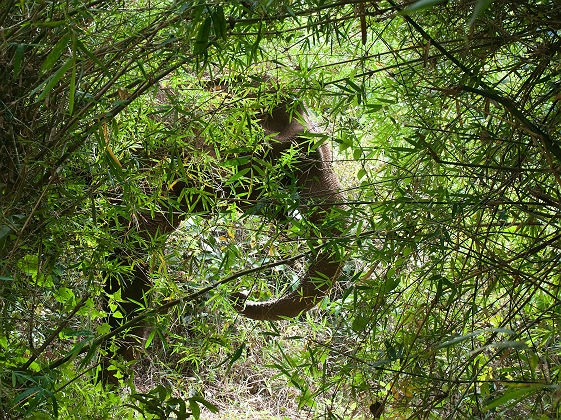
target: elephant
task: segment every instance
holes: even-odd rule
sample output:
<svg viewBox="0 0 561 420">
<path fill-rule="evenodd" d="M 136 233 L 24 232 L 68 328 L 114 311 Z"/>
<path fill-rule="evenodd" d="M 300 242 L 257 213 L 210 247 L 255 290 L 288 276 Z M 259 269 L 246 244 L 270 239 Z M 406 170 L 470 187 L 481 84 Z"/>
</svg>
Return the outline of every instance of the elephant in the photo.
<svg viewBox="0 0 561 420">
<path fill-rule="evenodd" d="M 287 152 L 297 150 L 298 158 L 291 168 L 288 178 L 294 185 L 301 199 L 301 213 L 313 226 L 317 244 L 321 238 L 325 243 L 313 255 L 305 273 L 294 290 L 284 296 L 261 302 L 248 301 L 245 295 L 237 292 L 231 296 L 232 305 L 243 316 L 256 320 L 278 320 L 284 317 L 294 317 L 312 308 L 326 294 L 339 275 L 344 262 L 342 258 L 326 240 L 341 236 L 348 224 L 345 216 L 344 193 L 331 162 L 331 151 L 319 129 L 312 120 L 305 106 L 291 96 L 279 95 L 278 103 L 269 111 L 257 116 L 258 123 L 268 144 L 257 161 L 275 163 Z M 185 179 L 176 179 L 166 193 L 176 201 L 181 198 L 179 213 L 173 208 L 163 205 L 159 212 L 140 212 L 134 216 L 138 235 L 147 240 L 158 235 L 167 235 L 174 231 L 185 216 L 194 213 L 204 213 L 209 211 L 199 194 L 216 194 L 217 188 L 211 185 L 198 185 L 195 194 L 185 194 L 193 191 L 192 181 Z M 133 313 L 151 286 L 150 281 L 142 264 L 136 264 L 127 278 L 107 277 L 104 288 L 106 293 L 114 293 L 120 289 L 122 298 L 121 309 L 125 319 Z M 221 185 L 223 196 L 243 196 L 243 200 L 237 200 L 237 207 L 246 212 L 255 212 L 256 204 L 263 203 L 262 193 L 256 189 Z M 127 360 L 133 360 L 132 346 L 135 341 L 127 337 L 117 351 Z M 113 257 L 121 262 L 128 258 L 122 250 L 116 250 Z M 130 331 L 131 335 L 142 336 L 146 326 L 139 326 Z M 118 327 L 120 320 L 110 315 L 108 322 L 112 328 Z M 222 175 L 219 168 L 213 176 L 219 183 Z M 248 167 L 253 163 L 243 163 L 238 170 Z M 161 96 L 158 101 L 165 103 L 166 99 Z M 278 214 L 270 217 L 283 218 Z"/>
</svg>

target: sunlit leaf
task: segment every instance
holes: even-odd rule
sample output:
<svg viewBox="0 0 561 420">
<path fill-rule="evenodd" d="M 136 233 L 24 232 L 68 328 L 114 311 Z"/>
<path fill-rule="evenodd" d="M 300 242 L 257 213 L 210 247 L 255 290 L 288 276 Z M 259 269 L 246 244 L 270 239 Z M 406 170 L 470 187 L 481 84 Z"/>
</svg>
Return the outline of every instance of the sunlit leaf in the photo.
<svg viewBox="0 0 561 420">
<path fill-rule="evenodd" d="M 493 0 L 478 0 L 474 8 L 474 10 L 471 18 L 468 24 L 468 26 L 472 26 L 475 21 L 476 20 L 477 20 L 488 7 Z"/>
<path fill-rule="evenodd" d="M 430 8 L 443 2 L 445 0 L 418 0 L 418 1 L 407 7 L 403 10 L 403 14 L 408 14 Z"/>
</svg>

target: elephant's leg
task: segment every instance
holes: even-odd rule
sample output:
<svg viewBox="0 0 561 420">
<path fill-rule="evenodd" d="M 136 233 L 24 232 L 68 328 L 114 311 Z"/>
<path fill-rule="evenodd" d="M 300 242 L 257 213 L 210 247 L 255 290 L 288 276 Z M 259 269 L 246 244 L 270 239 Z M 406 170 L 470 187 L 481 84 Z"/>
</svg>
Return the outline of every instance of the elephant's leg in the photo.
<svg viewBox="0 0 561 420">
<path fill-rule="evenodd" d="M 109 306 L 107 298 L 104 303 L 104 309 L 108 313 L 107 322 L 112 330 L 119 327 L 123 323 L 131 319 L 139 308 L 139 304 L 146 302 L 146 297 L 152 286 L 147 270 L 146 258 L 141 255 L 147 256 L 148 252 L 141 250 L 140 245 L 136 244 L 130 252 L 141 257 L 133 261 L 133 257 L 126 254 L 122 249 L 117 249 L 111 259 L 115 261 L 115 265 L 132 266 L 130 271 L 125 273 L 109 275 L 105 278 L 104 290 L 107 296 L 120 291 L 121 302 L 115 302 L 120 316 L 116 316 Z M 172 232 L 180 223 L 181 219 L 171 208 L 152 214 L 147 212 L 136 214 L 131 222 L 121 221 L 121 225 L 130 225 L 139 230 L 135 233 L 141 238 L 145 239 L 147 244 L 156 241 L 160 241 L 162 245 L 168 233 Z M 134 349 L 145 336 L 149 326 L 145 323 L 131 327 L 123 337 L 118 337 L 116 355 L 126 361 L 131 361 L 135 358 Z M 119 382 L 108 368 L 110 364 L 108 358 L 103 358 L 101 378 L 104 382 L 114 383 Z M 105 350 L 109 351 L 109 345 L 105 344 Z"/>
<path fill-rule="evenodd" d="M 108 295 L 112 295 L 120 291 L 122 302 L 115 302 L 118 308 L 114 308 L 115 312 L 109 307 L 109 301 L 105 300 L 105 309 L 108 314 L 107 321 L 112 330 L 118 327 L 132 317 L 139 308 L 139 303 L 146 302 L 146 297 L 151 287 L 151 283 L 146 272 L 146 268 L 140 264 L 136 264 L 130 273 L 116 275 L 109 275 L 106 280 L 104 286 L 104 292 Z M 128 330 L 125 335 L 121 337 L 117 337 L 117 348 L 114 355 L 126 361 L 131 361 L 135 359 L 134 348 L 145 335 L 148 325 L 144 324 L 139 324 Z M 113 375 L 114 371 L 108 369 L 112 356 L 109 354 L 102 358 L 101 379 L 105 382 L 116 384 L 118 383 L 117 378 Z M 115 258 L 118 263 L 128 264 L 127 259 L 116 255 Z M 109 352 L 109 343 L 104 344 L 104 350 Z M 120 312 L 120 316 L 116 316 L 116 311 Z"/>
</svg>

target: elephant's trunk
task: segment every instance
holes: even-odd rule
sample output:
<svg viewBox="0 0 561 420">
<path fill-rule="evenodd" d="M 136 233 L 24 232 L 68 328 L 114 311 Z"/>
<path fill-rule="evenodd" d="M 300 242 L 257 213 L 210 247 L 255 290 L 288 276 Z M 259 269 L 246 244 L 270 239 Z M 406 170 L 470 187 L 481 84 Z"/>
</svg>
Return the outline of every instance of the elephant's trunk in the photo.
<svg viewBox="0 0 561 420">
<path fill-rule="evenodd" d="M 299 286 L 293 291 L 282 297 L 262 302 L 245 302 L 245 306 L 238 295 L 234 295 L 237 300 L 234 306 L 239 313 L 249 318 L 257 320 L 277 320 L 283 317 L 294 317 L 314 307 L 327 293 L 338 276 L 344 263 L 338 260 L 326 250 L 316 256 L 313 263 L 309 266 L 305 275 L 301 280 Z"/>
<path fill-rule="evenodd" d="M 314 207 L 312 213 L 306 216 L 319 230 L 320 236 L 327 239 L 340 236 L 348 224 L 345 214 L 344 197 L 340 183 L 331 162 L 331 151 L 325 142 L 317 147 L 305 157 L 296 173 L 301 194 L 308 206 Z M 313 259 L 296 288 L 291 292 L 279 298 L 261 302 L 244 301 L 239 293 L 232 296 L 235 309 L 246 317 L 258 320 L 276 320 L 285 317 L 293 317 L 314 307 L 328 292 L 338 277 L 344 263 L 341 257 L 329 247 L 329 242 Z M 298 109 L 299 122 L 286 116 L 286 107 L 280 107 L 273 111 L 271 118 L 262 122 L 266 131 L 274 131 L 278 133 L 275 137 L 279 144 L 301 143 L 306 141 L 302 134 L 309 132 L 317 132 L 317 128 L 309 120 L 304 109 Z"/>
</svg>

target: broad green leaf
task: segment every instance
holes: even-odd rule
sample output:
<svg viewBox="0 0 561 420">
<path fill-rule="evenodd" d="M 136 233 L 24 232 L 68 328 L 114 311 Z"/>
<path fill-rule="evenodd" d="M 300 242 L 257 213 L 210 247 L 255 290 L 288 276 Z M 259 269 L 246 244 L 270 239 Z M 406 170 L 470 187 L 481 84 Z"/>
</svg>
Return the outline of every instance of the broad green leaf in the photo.
<svg viewBox="0 0 561 420">
<path fill-rule="evenodd" d="M 366 326 L 367 326 L 369 322 L 369 318 L 359 315 L 354 318 L 354 319 L 351 327 L 353 331 L 358 332 L 363 331 Z"/>
<path fill-rule="evenodd" d="M 396 275 L 392 275 L 387 277 L 384 282 L 382 289 L 383 294 L 387 294 L 394 290 L 399 286 L 400 282 L 400 277 Z"/>
<path fill-rule="evenodd" d="M 47 80 L 49 80 L 47 84 L 39 96 L 37 100 L 38 102 L 44 99 L 47 95 L 65 74 L 72 65 L 73 60 L 69 59 Z"/>
<path fill-rule="evenodd" d="M 202 53 L 206 50 L 208 46 L 212 19 L 208 16 L 201 25 L 195 40 L 195 42 L 193 54 L 198 55 Z"/>
<path fill-rule="evenodd" d="M 61 287 L 53 293 L 54 298 L 59 302 L 63 304 L 70 304 L 75 303 L 75 296 L 72 290 L 68 288 L 64 287 Z"/>
<path fill-rule="evenodd" d="M 106 322 L 101 325 L 97 327 L 96 331 L 97 335 L 103 335 L 107 334 L 111 330 L 111 326 L 107 323 Z"/>
<path fill-rule="evenodd" d="M 115 318 L 120 319 L 124 318 L 123 314 L 120 311 L 116 310 L 117 311 L 112 311 L 112 317 Z"/>
<path fill-rule="evenodd" d="M 18 262 L 18 266 L 21 270 L 27 274 L 32 275 L 33 275 L 37 274 L 39 265 L 39 261 L 37 256 L 28 254 L 28 255 L 24 256 L 24 258 Z"/>
<path fill-rule="evenodd" d="M 41 367 L 37 361 L 33 361 L 29 366 L 29 370 L 31 370 L 35 372 L 39 372 L 41 371 Z"/>
<path fill-rule="evenodd" d="M 52 69 L 54 65 L 58 60 L 66 47 L 70 39 L 70 35 L 66 34 L 63 38 L 61 38 L 58 42 L 53 48 L 43 63 L 41 69 L 44 72 Z"/>
<path fill-rule="evenodd" d="M 366 176 L 366 170 L 362 168 L 358 171 L 357 175 L 357 179 L 359 180 Z"/>
<path fill-rule="evenodd" d="M 522 397 L 526 397 L 531 394 L 544 388 L 546 385 L 539 384 L 537 385 L 526 386 L 519 388 L 511 388 L 506 391 L 499 397 L 495 399 L 485 406 L 485 411 L 487 411 L 503 405 L 507 403 L 512 400 L 517 400 Z"/>
</svg>

